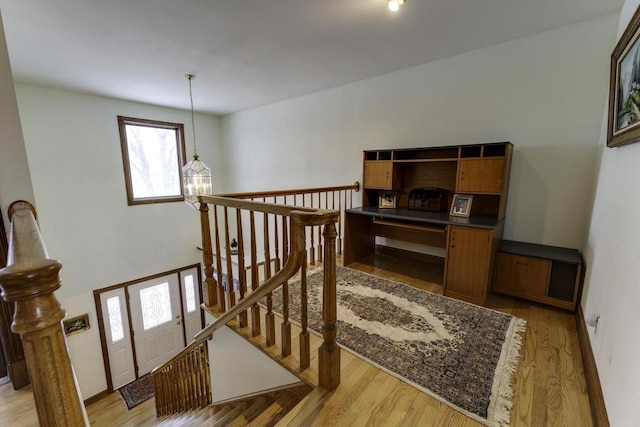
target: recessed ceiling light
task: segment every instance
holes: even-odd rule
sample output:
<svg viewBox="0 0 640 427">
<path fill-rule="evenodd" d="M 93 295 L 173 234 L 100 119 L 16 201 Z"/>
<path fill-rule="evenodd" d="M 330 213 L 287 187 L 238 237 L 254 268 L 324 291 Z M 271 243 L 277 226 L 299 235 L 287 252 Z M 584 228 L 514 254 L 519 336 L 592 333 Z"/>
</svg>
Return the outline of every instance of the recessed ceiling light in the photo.
<svg viewBox="0 0 640 427">
<path fill-rule="evenodd" d="M 391 11 L 396 12 L 399 10 L 400 6 L 402 6 L 403 5 L 405 1 L 403 0 L 391 0 L 388 2 L 388 6 Z"/>
</svg>

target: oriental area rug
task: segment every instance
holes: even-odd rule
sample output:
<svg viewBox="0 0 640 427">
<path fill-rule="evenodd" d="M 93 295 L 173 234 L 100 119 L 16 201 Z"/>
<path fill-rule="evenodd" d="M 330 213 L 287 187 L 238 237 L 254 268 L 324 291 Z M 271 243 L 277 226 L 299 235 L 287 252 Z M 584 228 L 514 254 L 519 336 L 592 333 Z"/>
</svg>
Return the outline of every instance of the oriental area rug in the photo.
<svg viewBox="0 0 640 427">
<path fill-rule="evenodd" d="M 515 371 L 526 326 L 525 320 L 505 314 L 428 292 L 345 267 L 337 266 L 338 317 L 338 345 L 486 426 L 508 426 L 512 404 L 511 377 Z M 308 324 L 310 329 L 321 334 L 322 320 L 322 289 L 323 271 L 308 274 Z M 300 281 L 289 284 L 290 304 L 290 320 L 300 323 Z M 273 292 L 274 311 L 280 312 L 282 292 Z"/>
<path fill-rule="evenodd" d="M 127 406 L 128 411 L 129 410 L 154 396 L 155 392 L 153 380 L 150 374 L 147 374 L 132 382 L 118 389 L 121 397 Z"/>
</svg>

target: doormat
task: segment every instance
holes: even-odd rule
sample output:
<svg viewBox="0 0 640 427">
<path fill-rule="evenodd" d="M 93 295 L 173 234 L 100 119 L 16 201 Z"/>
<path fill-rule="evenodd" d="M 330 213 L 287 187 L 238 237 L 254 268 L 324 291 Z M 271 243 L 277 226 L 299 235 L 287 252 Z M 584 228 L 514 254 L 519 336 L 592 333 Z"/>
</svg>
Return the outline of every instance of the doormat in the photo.
<svg viewBox="0 0 640 427">
<path fill-rule="evenodd" d="M 509 315 L 418 289 L 345 267 L 337 266 L 337 284 L 338 304 L 337 341 L 344 348 L 385 371 L 485 425 L 502 426 L 509 424 L 513 393 L 510 382 L 519 360 L 523 334 L 526 329 L 526 321 Z M 321 334 L 322 320 L 322 291 L 323 271 L 308 275 L 308 324 L 310 329 Z M 290 301 L 290 319 L 300 323 L 300 285 L 299 281 L 289 285 Z M 274 311 L 281 308 L 281 288 L 273 293 Z"/>
<path fill-rule="evenodd" d="M 146 374 L 138 379 L 118 389 L 121 396 L 126 405 L 128 410 L 144 402 L 154 396 L 155 392 L 153 380 L 150 374 Z"/>
</svg>

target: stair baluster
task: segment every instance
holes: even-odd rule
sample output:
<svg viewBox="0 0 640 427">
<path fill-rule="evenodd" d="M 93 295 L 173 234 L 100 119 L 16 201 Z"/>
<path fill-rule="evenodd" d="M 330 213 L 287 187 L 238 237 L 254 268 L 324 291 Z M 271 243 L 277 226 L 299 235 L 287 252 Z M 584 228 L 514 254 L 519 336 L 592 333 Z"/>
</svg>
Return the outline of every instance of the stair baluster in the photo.
<svg viewBox="0 0 640 427">
<path fill-rule="evenodd" d="M 224 312 L 226 309 L 226 299 L 224 281 L 222 274 L 222 258 L 218 255 L 221 254 L 220 245 L 220 232 L 218 214 L 218 207 L 214 204 L 213 206 L 215 229 L 215 243 L 216 265 L 216 270 L 217 286 L 216 290 L 218 306 L 219 311 Z M 208 249 L 210 253 L 211 251 L 205 246 L 205 253 Z M 204 206 L 208 204 L 200 204 Z"/>
<path fill-rule="evenodd" d="M 244 300 L 247 292 L 246 275 L 245 262 L 244 239 L 242 219 L 242 213 L 240 209 L 236 209 L 236 223 L 237 231 L 238 253 L 237 257 L 239 289 L 239 301 Z M 239 323 L 241 328 L 248 326 L 248 316 L 246 311 L 242 311 L 239 316 Z"/>
<path fill-rule="evenodd" d="M 251 287 L 252 291 L 256 290 L 259 285 L 259 274 L 257 256 L 256 228 L 254 211 L 249 211 L 250 229 L 250 248 L 251 270 Z M 259 336 L 261 334 L 260 309 L 257 303 L 251 307 L 251 328 L 253 337 Z M 268 261 L 268 257 L 265 261 L 265 265 Z"/>
</svg>

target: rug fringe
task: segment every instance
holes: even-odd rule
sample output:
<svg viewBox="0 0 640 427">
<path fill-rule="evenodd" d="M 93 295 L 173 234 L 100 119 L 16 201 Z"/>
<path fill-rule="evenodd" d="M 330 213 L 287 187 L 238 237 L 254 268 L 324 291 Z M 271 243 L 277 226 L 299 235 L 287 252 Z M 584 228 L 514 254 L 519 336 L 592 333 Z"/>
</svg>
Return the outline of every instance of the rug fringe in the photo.
<svg viewBox="0 0 640 427">
<path fill-rule="evenodd" d="M 505 337 L 509 337 L 509 342 L 505 344 L 496 369 L 496 374 L 505 374 L 495 380 L 493 385 L 489 408 L 490 419 L 495 420 L 495 425 L 500 427 L 509 426 L 510 422 L 510 412 L 513 406 L 513 391 L 510 379 L 516 370 L 523 343 L 523 338 L 522 333 L 526 331 L 527 322 L 522 319 L 514 317 L 511 321 L 507 333 Z"/>
</svg>

